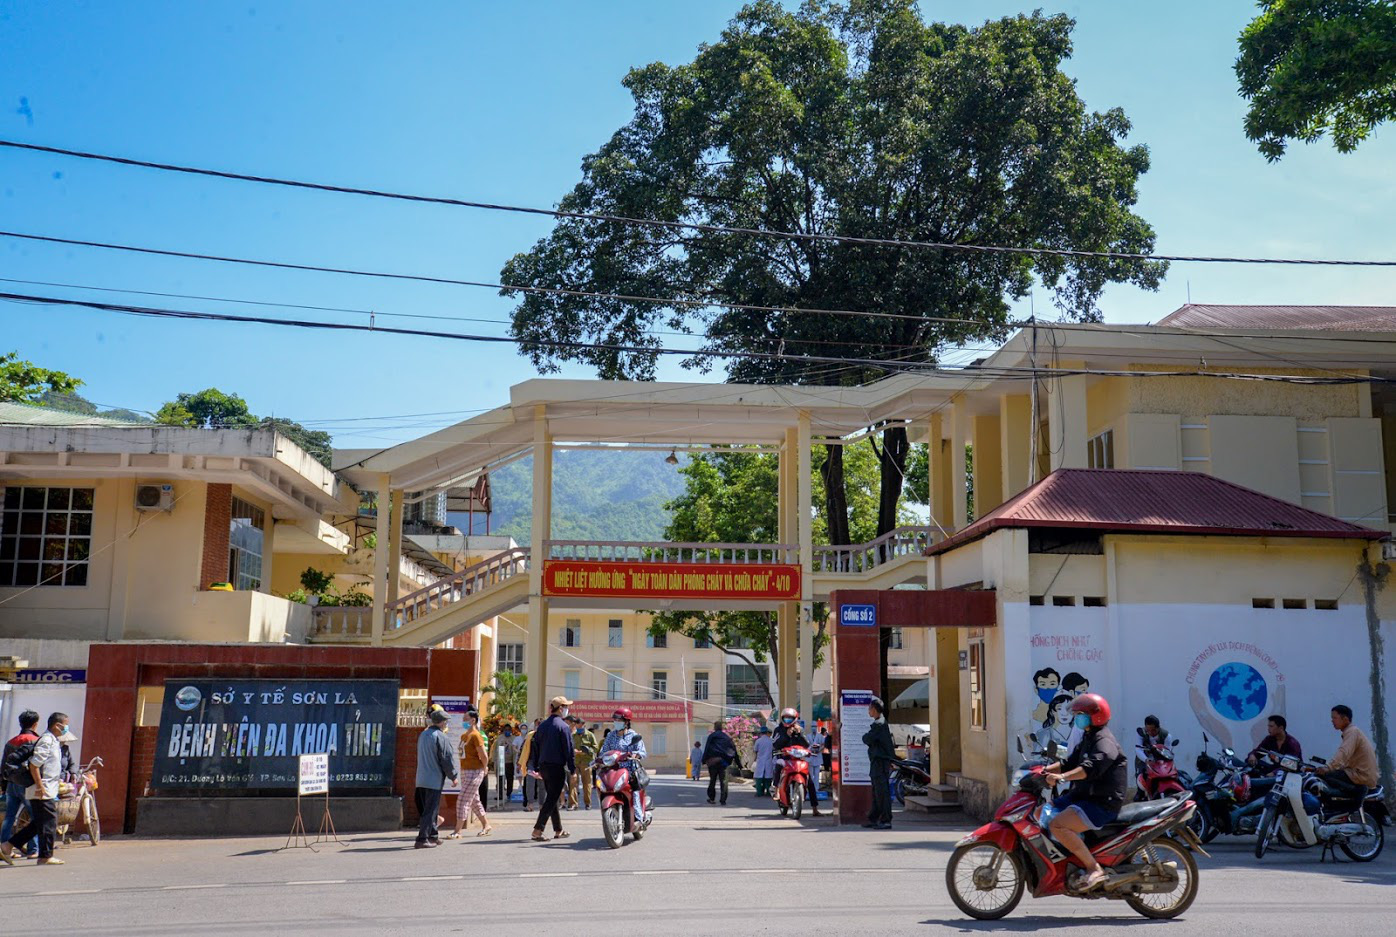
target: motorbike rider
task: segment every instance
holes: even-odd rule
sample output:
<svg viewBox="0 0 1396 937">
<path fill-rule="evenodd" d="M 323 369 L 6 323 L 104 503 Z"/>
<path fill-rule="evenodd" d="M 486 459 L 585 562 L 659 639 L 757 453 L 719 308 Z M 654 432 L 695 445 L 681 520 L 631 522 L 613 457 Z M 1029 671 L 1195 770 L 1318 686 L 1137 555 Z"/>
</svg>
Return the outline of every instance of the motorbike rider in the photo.
<svg viewBox="0 0 1396 937">
<path fill-rule="evenodd" d="M 1128 786 L 1128 763 L 1117 740 L 1109 728 L 1110 710 L 1108 702 L 1098 694 L 1088 692 L 1076 697 L 1071 706 L 1075 726 L 1084 732 L 1081 741 L 1065 761 L 1047 766 L 1044 770 L 1044 779 L 1051 788 L 1063 781 L 1083 781 L 1053 803 L 1059 812 L 1051 819 L 1050 830 L 1054 838 L 1077 858 L 1088 874 L 1076 886 L 1081 890 L 1088 890 L 1105 881 L 1107 874 L 1081 839 L 1081 832 L 1099 829 L 1114 820 L 1124 804 Z"/>
<path fill-rule="evenodd" d="M 810 748 L 810 743 L 799 724 L 799 711 L 788 706 L 781 711 L 778 726 L 773 737 L 773 749 L 777 754 L 788 748 L 797 747 Z M 812 816 L 822 816 L 818 806 L 817 790 L 812 779 L 808 779 L 806 784 L 807 798 L 812 808 Z M 781 778 L 784 772 L 784 765 L 777 761 L 777 771 L 773 791 L 777 797 L 781 787 Z"/>
<path fill-rule="evenodd" d="M 1171 753 L 1180 741 L 1161 728 L 1160 720 L 1156 715 L 1150 714 L 1145 717 L 1143 726 L 1136 729 L 1137 738 L 1135 748 L 1135 774 L 1143 776 L 1147 762 L 1156 760 L 1149 750 L 1151 746 L 1157 749 L 1166 749 Z"/>
<path fill-rule="evenodd" d="M 635 795 L 632 799 L 636 822 L 643 822 L 643 810 L 649 800 L 647 792 L 643 798 L 646 804 L 642 805 L 640 776 L 638 770 L 638 764 L 648 756 L 643 740 L 631 727 L 632 713 L 629 708 L 621 707 L 612 713 L 612 727 L 607 733 L 600 747 L 600 753 L 615 751 L 628 753 L 633 757 L 627 764 L 631 788 Z"/>
<path fill-rule="evenodd" d="M 1333 706 L 1330 714 L 1333 727 L 1341 733 L 1341 742 L 1336 752 L 1326 765 L 1315 769 L 1329 789 L 1339 796 L 1355 796 L 1358 788 L 1374 789 L 1379 783 L 1379 772 L 1377 759 L 1372 743 L 1363 731 L 1352 724 L 1352 709 L 1343 704 Z"/>
<path fill-rule="evenodd" d="M 1272 752 L 1282 755 L 1291 755 L 1302 762 L 1302 747 L 1298 739 L 1287 732 L 1287 720 L 1283 715 L 1276 713 L 1267 718 L 1267 736 L 1246 758 L 1247 765 L 1251 766 L 1249 782 L 1245 782 L 1249 788 L 1249 802 L 1231 812 L 1232 828 L 1240 830 L 1242 818 L 1262 812 L 1266 801 L 1266 796 L 1275 783 L 1275 775 L 1279 769 L 1278 763 L 1269 759 L 1261 760 L 1257 754 L 1261 752 Z"/>
</svg>

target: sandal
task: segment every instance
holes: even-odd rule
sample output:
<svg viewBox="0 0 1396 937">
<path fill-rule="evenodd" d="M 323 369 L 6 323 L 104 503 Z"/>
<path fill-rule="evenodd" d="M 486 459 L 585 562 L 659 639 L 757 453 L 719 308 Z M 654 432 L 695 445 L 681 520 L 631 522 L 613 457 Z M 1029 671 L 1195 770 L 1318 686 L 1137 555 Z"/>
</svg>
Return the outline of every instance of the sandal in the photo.
<svg viewBox="0 0 1396 937">
<path fill-rule="evenodd" d="M 461 832 L 453 832 L 448 835 L 447 839 L 457 839 L 461 838 Z"/>
<path fill-rule="evenodd" d="M 561 839 L 570 837 L 570 831 L 563 830 L 555 833 L 552 839 Z"/>
<path fill-rule="evenodd" d="M 544 841 L 545 837 L 543 835 L 541 830 L 535 830 L 532 832 L 531 839 L 533 841 Z"/>
<path fill-rule="evenodd" d="M 478 837 L 483 837 L 491 835 L 493 831 L 493 827 L 488 827 L 479 832 L 475 835 Z"/>
</svg>

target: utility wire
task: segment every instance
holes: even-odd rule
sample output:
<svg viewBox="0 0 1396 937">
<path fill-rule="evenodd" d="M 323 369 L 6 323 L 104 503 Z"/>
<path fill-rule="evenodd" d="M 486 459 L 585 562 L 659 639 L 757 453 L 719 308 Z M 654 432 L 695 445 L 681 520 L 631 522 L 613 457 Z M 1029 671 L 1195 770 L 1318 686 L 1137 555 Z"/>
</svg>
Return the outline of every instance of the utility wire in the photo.
<svg viewBox="0 0 1396 937">
<path fill-rule="evenodd" d="M 1310 258 L 1269 258 L 1154 254 L 973 244 L 849 236 L 822 233 L 784 231 L 643 218 L 603 213 L 579 212 L 336 185 L 157 162 L 10 140 L 0 140 L 1 147 L 171 172 L 327 192 L 476 209 L 681 230 L 849 245 L 925 249 L 981 253 L 1097 259 L 1207 263 L 1396 267 L 1396 260 L 1353 260 Z"/>
</svg>

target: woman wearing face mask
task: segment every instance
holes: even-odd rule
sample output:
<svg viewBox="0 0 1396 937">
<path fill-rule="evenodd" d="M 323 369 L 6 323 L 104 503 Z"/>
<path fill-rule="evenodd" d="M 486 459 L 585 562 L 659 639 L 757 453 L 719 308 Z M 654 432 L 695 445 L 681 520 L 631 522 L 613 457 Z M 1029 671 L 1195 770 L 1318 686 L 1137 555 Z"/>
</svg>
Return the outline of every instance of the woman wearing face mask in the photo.
<svg viewBox="0 0 1396 937">
<path fill-rule="evenodd" d="M 779 724 L 773 738 L 773 750 L 778 753 L 789 747 L 799 746 L 808 749 L 811 745 L 798 723 L 799 716 L 797 710 L 787 707 L 781 711 Z M 822 815 L 818 807 L 817 792 L 811 779 L 807 785 L 806 798 L 811 805 L 813 816 L 817 817 Z M 779 792 L 783 771 L 777 759 L 777 772 L 773 789 L 773 797 Z"/>
<path fill-rule="evenodd" d="M 600 747 L 600 753 L 619 751 L 631 754 L 636 761 L 642 761 L 648 756 L 643 740 L 631 727 L 631 711 L 627 708 L 621 708 L 612 713 L 612 728 L 606 735 Z M 636 821 L 643 821 L 643 813 L 650 806 L 647 791 L 643 797 L 637 796 L 633 798 L 635 817 Z M 640 780 L 633 761 L 628 766 L 632 791 L 640 791 Z"/>
<path fill-rule="evenodd" d="M 1118 741 L 1107 726 L 1110 716 L 1110 706 L 1103 697 L 1093 693 L 1083 693 L 1070 704 L 1075 726 L 1084 733 L 1079 744 L 1066 760 L 1046 767 L 1043 772 L 1046 781 L 1052 788 L 1062 781 L 1082 782 L 1073 784 L 1071 791 L 1056 800 L 1054 804 L 1058 811 L 1050 826 L 1053 836 L 1079 860 L 1088 875 L 1076 885 L 1082 890 L 1089 890 L 1105 880 L 1106 874 L 1079 836 L 1085 830 L 1097 830 L 1114 820 L 1124 804 L 1128 788 L 1128 761 Z"/>
<path fill-rule="evenodd" d="M 471 815 L 478 819 L 482 828 L 477 836 L 488 836 L 492 831 L 481 796 L 481 785 L 486 773 L 488 760 L 483 736 L 478 727 L 479 716 L 477 711 L 471 710 L 466 713 L 458 749 L 461 762 L 461 791 L 457 798 L 456 823 L 451 838 L 459 838 Z"/>
</svg>

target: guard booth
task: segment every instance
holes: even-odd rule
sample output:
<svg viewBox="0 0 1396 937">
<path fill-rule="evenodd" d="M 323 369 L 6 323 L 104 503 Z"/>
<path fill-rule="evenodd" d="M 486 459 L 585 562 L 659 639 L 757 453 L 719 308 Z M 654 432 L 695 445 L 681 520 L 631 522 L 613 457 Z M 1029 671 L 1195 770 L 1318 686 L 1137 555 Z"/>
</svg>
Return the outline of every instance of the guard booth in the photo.
<svg viewBox="0 0 1396 937">
<path fill-rule="evenodd" d="M 959 767 L 960 700 L 964 679 L 959 665 L 957 628 L 982 629 L 997 625 L 997 595 L 993 589 L 956 589 L 948 590 L 834 590 L 830 595 L 832 631 L 833 691 L 832 701 L 839 748 L 835 779 L 839 824 L 862 823 L 871 807 L 871 784 L 867 754 L 861 738 L 871 724 L 865 707 L 881 685 L 879 639 L 882 628 L 921 628 L 944 629 L 931 644 L 935 650 L 929 676 L 932 778 Z"/>
</svg>

